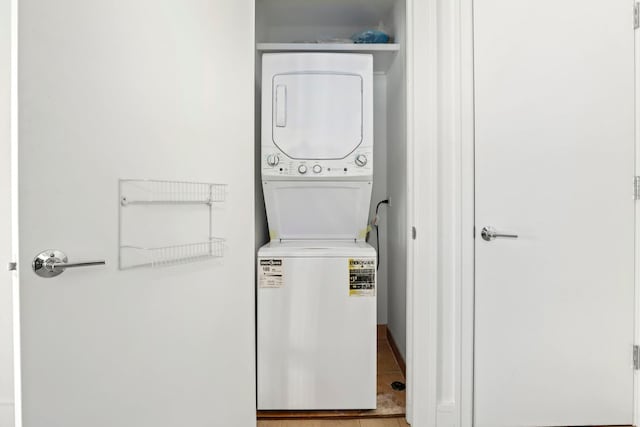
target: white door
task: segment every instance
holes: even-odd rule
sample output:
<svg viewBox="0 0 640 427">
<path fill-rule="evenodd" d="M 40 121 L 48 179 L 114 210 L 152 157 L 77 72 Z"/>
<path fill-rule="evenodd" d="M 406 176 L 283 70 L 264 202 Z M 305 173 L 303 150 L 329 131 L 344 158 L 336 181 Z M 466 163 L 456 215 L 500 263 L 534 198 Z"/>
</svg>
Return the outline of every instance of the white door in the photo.
<svg viewBox="0 0 640 427">
<path fill-rule="evenodd" d="M 19 159 L 19 250 L 20 346 L 22 426 L 29 427 L 74 427 L 247 426 L 255 424 L 253 104 L 253 0 L 109 1 L 58 0 L 54 2 L 23 0 L 19 1 Z M 223 258 L 159 268 L 118 269 L 119 180 L 135 178 L 228 183 L 226 203 L 214 206 L 214 228 L 227 240 Z M 128 206 L 156 221 L 159 216 L 172 219 L 156 229 L 157 238 L 177 243 L 186 235 L 209 235 L 204 224 L 179 219 L 207 206 L 178 205 Z M 66 252 L 69 262 L 104 259 L 107 265 L 68 269 L 54 278 L 38 277 L 31 268 L 33 257 L 47 248 Z M 165 198 L 193 201 L 189 185 L 170 188 Z M 183 257 L 189 253 L 168 251 L 165 257 Z"/>
<path fill-rule="evenodd" d="M 634 326 L 634 65 L 633 2 L 629 0 L 544 0 L 526 2 L 509 0 L 478 0 L 474 2 L 476 169 L 475 413 L 475 426 L 529 426 L 632 425 L 633 393 L 632 349 Z M 500 237 L 487 241 L 480 236 L 483 227 L 493 227 L 497 233 L 516 234 L 518 238 Z"/>
</svg>

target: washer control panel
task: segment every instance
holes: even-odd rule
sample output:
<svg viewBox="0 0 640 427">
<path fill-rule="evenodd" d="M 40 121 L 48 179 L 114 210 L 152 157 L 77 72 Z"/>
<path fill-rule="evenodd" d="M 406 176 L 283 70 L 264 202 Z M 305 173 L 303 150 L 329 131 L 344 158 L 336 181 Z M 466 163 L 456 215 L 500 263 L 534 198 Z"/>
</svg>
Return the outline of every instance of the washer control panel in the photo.
<svg viewBox="0 0 640 427">
<path fill-rule="evenodd" d="M 333 160 L 303 160 L 291 159 L 279 152 L 272 151 L 263 153 L 262 158 L 262 176 L 302 177 L 308 178 L 319 177 L 367 176 L 372 174 L 372 152 L 369 150 L 355 151 L 345 159 Z"/>
</svg>

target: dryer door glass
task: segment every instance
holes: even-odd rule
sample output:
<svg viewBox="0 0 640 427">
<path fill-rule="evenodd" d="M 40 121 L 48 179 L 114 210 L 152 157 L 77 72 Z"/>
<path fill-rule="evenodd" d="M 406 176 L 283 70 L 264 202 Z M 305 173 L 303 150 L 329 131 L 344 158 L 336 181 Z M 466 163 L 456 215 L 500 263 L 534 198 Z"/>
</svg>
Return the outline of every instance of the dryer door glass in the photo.
<svg viewBox="0 0 640 427">
<path fill-rule="evenodd" d="M 363 103 L 362 99 L 363 81 L 361 76 L 353 74 L 331 73 L 293 73 L 275 75 L 272 84 L 273 101 L 272 137 L 275 144 L 289 157 L 295 159 L 342 159 L 354 151 L 362 142 L 363 134 Z"/>
</svg>

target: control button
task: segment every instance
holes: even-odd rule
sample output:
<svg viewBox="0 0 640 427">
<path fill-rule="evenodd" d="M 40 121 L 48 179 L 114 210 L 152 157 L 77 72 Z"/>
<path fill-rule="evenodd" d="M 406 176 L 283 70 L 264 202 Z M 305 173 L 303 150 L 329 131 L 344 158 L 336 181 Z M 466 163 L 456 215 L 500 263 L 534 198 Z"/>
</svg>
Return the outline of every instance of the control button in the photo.
<svg viewBox="0 0 640 427">
<path fill-rule="evenodd" d="M 298 168 L 298 172 L 301 174 L 306 174 L 307 171 L 307 167 L 303 164 L 301 164 Z"/>
<path fill-rule="evenodd" d="M 362 167 L 366 165 L 367 163 L 367 157 L 363 154 L 358 154 L 355 159 L 355 164 L 360 167 Z"/>
<path fill-rule="evenodd" d="M 278 165 L 279 161 L 279 156 L 276 154 L 271 154 L 267 156 L 267 164 L 272 167 Z"/>
<path fill-rule="evenodd" d="M 322 172 L 322 168 L 321 166 L 316 164 L 316 165 L 313 166 L 313 171 L 314 173 L 318 173 Z"/>
</svg>

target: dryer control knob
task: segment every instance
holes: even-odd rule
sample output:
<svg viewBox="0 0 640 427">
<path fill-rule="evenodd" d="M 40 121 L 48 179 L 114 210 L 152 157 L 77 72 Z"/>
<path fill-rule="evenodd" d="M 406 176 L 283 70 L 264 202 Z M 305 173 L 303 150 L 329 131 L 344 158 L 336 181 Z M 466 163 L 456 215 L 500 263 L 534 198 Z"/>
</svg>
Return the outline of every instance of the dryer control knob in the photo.
<svg viewBox="0 0 640 427">
<path fill-rule="evenodd" d="M 269 154 L 267 158 L 267 164 L 272 167 L 278 165 L 279 161 L 279 156 L 276 154 Z"/>
<path fill-rule="evenodd" d="M 367 163 L 367 157 L 363 154 L 358 154 L 355 159 L 355 164 L 360 167 L 362 167 L 366 165 Z"/>
<path fill-rule="evenodd" d="M 303 164 L 301 164 L 298 168 L 298 172 L 301 174 L 306 174 L 307 171 L 307 167 Z"/>
<path fill-rule="evenodd" d="M 316 173 L 321 173 L 322 171 L 322 166 L 316 164 L 316 165 L 313 166 L 313 172 Z"/>
</svg>

